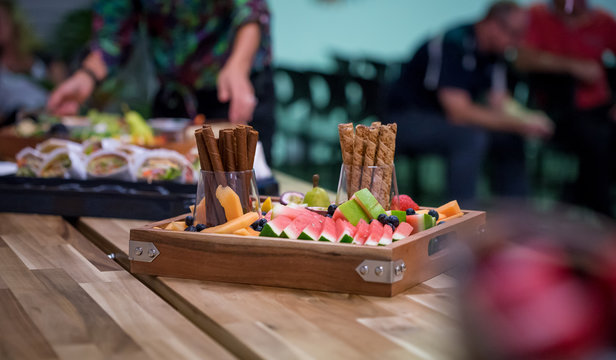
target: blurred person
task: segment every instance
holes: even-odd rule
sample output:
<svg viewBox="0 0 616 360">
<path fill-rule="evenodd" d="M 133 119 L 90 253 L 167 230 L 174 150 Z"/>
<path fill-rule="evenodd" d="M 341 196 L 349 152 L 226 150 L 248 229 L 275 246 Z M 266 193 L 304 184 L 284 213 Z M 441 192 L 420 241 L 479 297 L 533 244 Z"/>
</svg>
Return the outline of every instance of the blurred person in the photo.
<svg viewBox="0 0 616 360">
<path fill-rule="evenodd" d="M 25 21 L 16 4 L 13 0 L 0 0 L 0 124 L 6 124 L 14 120 L 17 111 L 35 109 L 44 106 L 47 100 L 47 91 L 37 83 L 46 77 L 46 65 L 39 59 L 34 56 L 34 52 L 36 45 L 36 40 Z"/>
<path fill-rule="evenodd" d="M 100 0 L 95 2 L 93 26 L 94 37 L 90 54 L 86 57 L 79 70 L 51 94 L 48 104 L 49 110 L 60 115 L 76 114 L 79 108 L 90 96 L 99 82 L 116 73 L 119 67 L 127 58 L 136 41 L 140 25 L 145 26 L 151 56 L 161 86 L 152 106 L 152 117 L 193 117 L 200 112 L 210 119 L 228 119 L 233 123 L 248 123 L 254 119 L 254 126 L 258 130 L 268 158 L 274 126 L 273 113 L 274 101 L 269 30 L 270 14 L 265 0 L 178 1 L 164 0 Z"/>
<path fill-rule="evenodd" d="M 555 134 L 554 141 L 574 151 L 579 157 L 579 174 L 573 193 L 565 194 L 575 203 L 586 206 L 609 215 L 612 211 L 610 197 L 611 175 L 610 167 L 614 166 L 616 123 L 616 109 L 608 83 L 607 75 L 602 62 L 602 57 L 606 49 L 616 53 L 616 21 L 611 15 L 601 9 L 589 7 L 586 0 L 553 0 L 551 4 L 536 4 L 529 9 L 530 23 L 524 43 L 520 50 L 516 64 L 521 70 L 538 73 L 550 73 L 570 76 L 575 80 L 574 91 L 574 104 L 563 104 L 563 107 L 572 107 L 574 111 L 558 120 Z"/>
<path fill-rule="evenodd" d="M 526 12 L 512 1 L 501 1 L 493 4 L 482 19 L 476 23 L 463 25 L 450 29 L 422 44 L 409 62 L 403 65 L 401 75 L 392 88 L 389 106 L 390 121 L 398 123 L 400 137 L 398 147 L 403 152 L 416 154 L 427 153 L 437 153 L 446 157 L 447 163 L 449 196 L 464 203 L 465 207 L 474 206 L 477 186 L 484 158 L 488 153 L 493 157 L 492 168 L 492 189 L 502 196 L 524 196 L 527 192 L 526 175 L 522 136 L 545 137 L 552 133 L 551 121 L 543 115 L 529 113 L 522 116 L 506 110 L 512 101 L 507 93 L 505 51 L 516 47 L 522 39 L 528 22 Z"/>
</svg>

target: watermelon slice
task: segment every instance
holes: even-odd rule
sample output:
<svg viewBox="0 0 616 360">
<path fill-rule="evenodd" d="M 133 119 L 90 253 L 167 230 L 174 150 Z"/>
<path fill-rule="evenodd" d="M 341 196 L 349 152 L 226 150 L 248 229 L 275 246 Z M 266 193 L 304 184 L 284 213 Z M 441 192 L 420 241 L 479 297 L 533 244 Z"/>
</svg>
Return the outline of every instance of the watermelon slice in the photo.
<svg viewBox="0 0 616 360">
<path fill-rule="evenodd" d="M 280 216 L 275 219 L 267 222 L 264 226 L 259 236 L 275 237 L 279 237 L 284 229 L 290 224 L 292 220 L 284 216 Z"/>
<path fill-rule="evenodd" d="M 346 219 L 341 212 L 339 208 L 336 208 L 332 217 L 333 220 L 337 222 L 339 220 L 337 219 L 346 220 Z"/>
<path fill-rule="evenodd" d="M 369 226 L 369 230 L 370 234 L 369 234 L 368 238 L 364 244 L 365 245 L 375 246 L 378 245 L 384 231 L 383 224 L 378 221 L 372 221 Z"/>
<path fill-rule="evenodd" d="M 435 225 L 435 219 L 431 216 L 427 214 L 417 214 L 415 215 L 407 215 L 406 222 L 413 227 L 412 234 L 414 234 L 432 227 Z"/>
<path fill-rule="evenodd" d="M 366 241 L 368 237 L 370 234 L 369 226 L 367 222 L 366 223 L 363 219 L 358 222 L 356 229 L 356 232 L 352 243 L 354 244 L 358 244 L 363 245 Z"/>
<path fill-rule="evenodd" d="M 403 239 L 407 237 L 412 233 L 413 229 L 413 227 L 409 224 L 405 222 L 401 222 L 403 223 L 400 223 L 395 232 L 394 232 L 392 237 L 393 241 L 397 241 Z"/>
<path fill-rule="evenodd" d="M 393 230 L 391 226 L 387 225 L 383 227 L 383 232 L 382 236 L 379 241 L 378 245 L 380 246 L 384 246 L 388 245 L 392 243 Z"/>
<path fill-rule="evenodd" d="M 315 220 L 310 216 L 300 216 L 291 222 L 282 232 L 280 236 L 282 238 L 297 239 L 301 233 L 308 225 Z"/>
<path fill-rule="evenodd" d="M 337 242 L 344 243 L 351 243 L 355 234 L 356 229 L 353 225 L 346 221 L 339 218 L 336 222 L 336 226 Z"/>
<path fill-rule="evenodd" d="M 279 216 L 284 216 L 293 220 L 301 216 L 310 216 L 314 213 L 304 208 L 296 208 L 279 204 L 277 204 L 272 210 L 272 220 Z"/>
<path fill-rule="evenodd" d="M 323 223 L 321 233 L 318 239 L 320 241 L 335 242 L 336 240 L 336 224 L 332 218 L 326 217 Z"/>
<path fill-rule="evenodd" d="M 319 239 L 323 226 L 323 225 L 320 220 L 316 220 L 307 225 L 298 237 L 298 239 L 307 240 L 311 240 L 316 241 Z"/>
</svg>

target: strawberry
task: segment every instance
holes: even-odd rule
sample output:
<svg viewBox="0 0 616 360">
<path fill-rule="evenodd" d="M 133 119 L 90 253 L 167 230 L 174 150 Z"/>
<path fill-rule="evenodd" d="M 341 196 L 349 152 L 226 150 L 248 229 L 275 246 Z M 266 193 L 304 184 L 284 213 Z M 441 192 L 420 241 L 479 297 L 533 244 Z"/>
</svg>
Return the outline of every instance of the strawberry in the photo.
<svg viewBox="0 0 616 360">
<path fill-rule="evenodd" d="M 391 209 L 394 210 L 399 210 L 404 211 L 410 208 L 411 208 L 415 210 L 419 210 L 419 206 L 414 202 L 410 196 L 406 195 L 398 195 L 400 196 L 395 196 L 392 200 Z"/>
</svg>

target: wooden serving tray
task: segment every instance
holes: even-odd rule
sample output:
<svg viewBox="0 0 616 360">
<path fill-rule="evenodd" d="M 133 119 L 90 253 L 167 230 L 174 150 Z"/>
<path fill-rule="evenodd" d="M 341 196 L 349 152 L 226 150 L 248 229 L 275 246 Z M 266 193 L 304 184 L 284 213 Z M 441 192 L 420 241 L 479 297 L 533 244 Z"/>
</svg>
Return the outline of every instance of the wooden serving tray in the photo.
<svg viewBox="0 0 616 360">
<path fill-rule="evenodd" d="M 184 219 L 187 214 L 130 230 L 129 259 L 132 273 L 195 279 L 305 289 L 390 297 L 448 270 L 451 266 L 451 252 L 448 247 L 435 251 L 444 241 L 475 234 L 485 226 L 485 211 L 463 211 L 464 215 L 386 246 L 371 246 L 274 238 L 208 234 L 162 230 L 156 227 Z"/>
</svg>

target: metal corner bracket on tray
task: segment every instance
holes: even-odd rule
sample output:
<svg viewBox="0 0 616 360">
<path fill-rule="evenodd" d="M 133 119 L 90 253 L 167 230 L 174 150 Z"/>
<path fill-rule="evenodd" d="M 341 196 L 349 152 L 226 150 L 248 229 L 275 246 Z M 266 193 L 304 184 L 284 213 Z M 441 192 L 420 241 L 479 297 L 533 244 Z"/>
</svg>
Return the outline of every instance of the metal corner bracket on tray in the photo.
<svg viewBox="0 0 616 360">
<path fill-rule="evenodd" d="M 406 265 L 403 260 L 390 261 L 380 260 L 365 260 L 354 270 L 361 276 L 364 281 L 390 284 L 402 280 L 404 273 L 406 270 Z"/>
<path fill-rule="evenodd" d="M 152 262 L 160 253 L 160 252 L 153 243 L 140 241 L 130 240 L 129 243 L 129 260 L 144 262 Z"/>
</svg>

